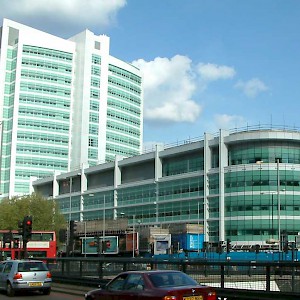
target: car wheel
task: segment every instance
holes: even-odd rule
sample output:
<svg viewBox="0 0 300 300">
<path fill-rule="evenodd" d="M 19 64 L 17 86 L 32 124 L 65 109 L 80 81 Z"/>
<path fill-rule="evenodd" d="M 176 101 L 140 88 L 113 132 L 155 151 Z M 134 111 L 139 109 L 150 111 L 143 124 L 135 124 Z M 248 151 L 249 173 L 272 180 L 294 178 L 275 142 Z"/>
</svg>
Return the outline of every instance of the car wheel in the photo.
<svg viewBox="0 0 300 300">
<path fill-rule="evenodd" d="M 6 290 L 7 292 L 7 296 L 12 297 L 15 295 L 15 291 L 12 286 L 11 283 L 10 284 L 8 281 Z"/>
<path fill-rule="evenodd" d="M 46 288 L 48 289 L 45 289 L 42 291 L 43 295 L 49 295 L 51 292 L 51 288 Z"/>
</svg>

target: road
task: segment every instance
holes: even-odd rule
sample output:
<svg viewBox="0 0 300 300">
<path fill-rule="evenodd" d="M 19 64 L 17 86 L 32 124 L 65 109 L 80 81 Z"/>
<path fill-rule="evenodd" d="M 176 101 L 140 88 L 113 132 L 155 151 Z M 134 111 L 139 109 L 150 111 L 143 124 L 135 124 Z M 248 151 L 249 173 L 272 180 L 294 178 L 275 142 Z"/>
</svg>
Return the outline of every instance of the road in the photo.
<svg viewBox="0 0 300 300">
<path fill-rule="evenodd" d="M 31 300 L 83 300 L 84 298 L 84 293 L 89 290 L 93 289 L 92 287 L 88 287 L 72 285 L 65 284 L 53 283 L 52 285 L 52 289 L 51 294 L 46 296 L 41 294 L 41 293 L 36 292 L 26 293 L 21 293 L 17 294 L 13 297 L 8 297 L 4 291 L 0 291 L 0 300 L 4 300 L 15 299 L 22 300 L 20 299 Z"/>
<path fill-rule="evenodd" d="M 58 292 L 52 291 L 50 295 L 46 296 L 39 293 L 27 293 L 17 294 L 16 296 L 12 297 L 8 297 L 4 292 L 0 292 L 0 300 L 7 300 L 11 299 L 20 300 L 24 299 L 25 300 L 83 300 L 84 298 L 84 296 L 76 295 L 71 295 L 60 292 Z"/>
</svg>

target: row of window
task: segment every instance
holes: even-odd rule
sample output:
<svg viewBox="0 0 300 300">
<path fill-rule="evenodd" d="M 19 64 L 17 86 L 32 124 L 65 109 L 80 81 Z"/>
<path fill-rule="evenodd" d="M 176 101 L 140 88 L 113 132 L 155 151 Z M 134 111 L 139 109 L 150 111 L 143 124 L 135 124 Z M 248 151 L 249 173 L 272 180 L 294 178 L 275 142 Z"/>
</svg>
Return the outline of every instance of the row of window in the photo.
<svg viewBox="0 0 300 300">
<path fill-rule="evenodd" d="M 92 55 L 92 63 L 94 64 L 101 65 L 101 57 L 99 55 L 93 54 Z"/>
<path fill-rule="evenodd" d="M 47 95 L 39 96 L 41 95 L 27 94 L 22 93 L 19 98 L 20 103 L 32 104 L 37 105 L 42 105 L 43 107 L 48 106 L 66 109 L 70 109 L 70 100 L 66 100 L 61 98 L 53 97 Z"/>
<path fill-rule="evenodd" d="M 32 130 L 38 130 L 49 131 L 47 130 L 58 132 L 63 132 L 68 133 L 70 128 L 69 129 L 69 124 L 64 124 L 56 122 L 49 122 L 48 120 L 38 121 L 26 118 L 27 119 L 18 119 L 18 124 L 19 128 L 29 128 Z"/>
<path fill-rule="evenodd" d="M 51 86 L 40 84 L 25 82 L 27 83 L 23 82 L 21 84 L 21 91 L 36 92 L 38 92 L 48 94 L 52 94 L 56 96 L 61 96 L 63 97 L 72 95 L 71 94 L 71 89 L 57 86 Z"/>
<path fill-rule="evenodd" d="M 97 160 L 98 156 L 98 151 L 97 149 L 93 149 L 89 148 L 88 151 L 88 158 L 91 159 Z"/>
<path fill-rule="evenodd" d="M 69 144 L 69 140 L 68 136 L 60 136 L 49 134 L 36 134 L 25 132 L 18 132 L 18 133 L 17 137 L 19 141 L 23 141 L 37 143 L 51 144 L 62 145 L 67 145 Z"/>
<path fill-rule="evenodd" d="M 65 160 L 55 160 L 51 159 L 51 156 L 45 160 L 45 158 L 41 159 L 37 158 L 17 157 L 16 160 L 16 168 L 23 167 L 37 168 L 41 168 L 52 169 L 52 170 L 58 168 L 67 170 L 68 163 L 67 159 Z"/>
<path fill-rule="evenodd" d="M 125 156 L 132 156 L 139 155 L 139 151 L 124 147 L 125 146 L 115 145 L 107 143 L 106 147 L 106 151 L 110 152 L 114 152 L 112 153 L 117 154 Z"/>
<path fill-rule="evenodd" d="M 100 76 L 101 74 L 101 68 L 97 66 L 92 65 L 91 70 L 91 74 L 93 75 Z"/>
<path fill-rule="evenodd" d="M 57 121 L 59 120 L 68 121 L 70 118 L 70 112 L 66 112 L 50 110 L 44 110 L 43 108 L 35 109 L 28 107 L 20 107 L 19 111 L 19 115 L 22 116 L 27 116 L 27 117 L 31 116 L 35 118 L 41 118 L 52 119 Z"/>
<path fill-rule="evenodd" d="M 229 161 L 231 165 L 244 164 L 249 164 L 258 162 L 269 163 L 276 163 L 278 158 L 280 161 L 280 163 L 300 163 L 300 145 L 295 143 L 289 143 L 285 141 L 284 143 L 276 141 L 277 142 L 263 142 L 238 145 L 240 146 L 229 147 Z"/>
<path fill-rule="evenodd" d="M 130 135 L 135 136 L 139 138 L 140 136 L 140 130 L 134 127 L 129 126 L 131 125 L 126 125 L 117 123 L 110 120 L 108 120 L 107 123 L 107 130 L 111 130 L 115 132 L 119 131 L 120 132 Z"/>
<path fill-rule="evenodd" d="M 12 106 L 14 102 L 14 97 L 13 95 L 9 96 L 5 95 L 4 98 L 4 106 Z"/>
<path fill-rule="evenodd" d="M 93 99 L 100 99 L 100 90 L 91 89 L 90 92 L 90 98 Z"/>
<path fill-rule="evenodd" d="M 54 155 L 55 156 L 67 157 L 68 155 L 68 150 L 66 147 L 65 149 L 61 148 L 45 146 L 35 146 L 29 145 L 31 146 L 25 145 L 17 145 L 17 153 L 22 154 L 42 155 L 50 156 Z"/>
<path fill-rule="evenodd" d="M 16 60 L 11 61 L 9 60 L 7 61 L 6 62 L 6 69 L 7 71 L 11 71 L 16 69 Z"/>
<path fill-rule="evenodd" d="M 127 115 L 123 113 L 119 113 L 118 111 L 115 111 L 108 109 L 107 114 L 108 117 L 112 119 L 114 119 L 131 124 L 136 126 L 140 126 L 140 119 L 138 118 L 132 117 L 134 116 Z"/>
<path fill-rule="evenodd" d="M 108 102 L 107 100 L 108 106 L 113 108 L 118 109 L 125 112 L 125 111 L 130 113 L 138 117 L 140 117 L 141 113 L 141 108 L 139 107 L 134 106 L 129 104 L 122 101 L 119 101 L 115 99 L 109 98 L 108 97 Z"/>
<path fill-rule="evenodd" d="M 7 83 L 11 83 L 9 82 L 15 81 L 16 76 L 15 72 L 6 72 L 5 77 L 5 82 Z"/>
<path fill-rule="evenodd" d="M 99 128 L 98 126 L 93 124 L 89 124 L 89 134 L 97 136 L 99 132 Z"/>
<path fill-rule="evenodd" d="M 27 179 L 27 181 L 29 177 L 33 176 L 38 178 L 42 178 L 53 175 L 53 172 L 49 171 L 41 170 L 35 169 L 37 170 L 31 169 L 17 169 L 15 173 L 16 178 L 21 179 Z"/>
<path fill-rule="evenodd" d="M 107 139 L 108 141 L 117 142 L 124 144 L 129 144 L 133 146 L 138 147 L 140 146 L 140 141 L 138 139 L 134 139 L 130 137 L 127 136 L 117 135 L 110 132 L 107 132 Z"/>
<path fill-rule="evenodd" d="M 99 101 L 95 100 L 91 100 L 90 103 L 90 110 L 94 111 L 99 112 Z"/>
<path fill-rule="evenodd" d="M 40 60 L 28 59 L 24 58 L 22 61 L 22 66 L 39 68 L 42 69 L 47 69 L 60 72 L 63 73 L 71 73 L 72 71 L 72 65 L 60 64 L 60 63 L 45 61 Z"/>
<path fill-rule="evenodd" d="M 164 161 L 163 166 L 163 176 L 170 176 L 178 174 L 182 174 L 192 172 L 199 171 L 203 171 L 204 169 L 204 161 L 203 157 L 199 156 L 198 157 L 182 158 L 181 160 L 173 161 Z"/>
<path fill-rule="evenodd" d="M 98 78 L 92 77 L 91 80 L 91 85 L 92 87 L 96 87 L 100 88 L 100 79 Z"/>
<path fill-rule="evenodd" d="M 98 125 L 99 119 L 99 115 L 95 113 L 90 113 L 89 118 L 89 122 L 97 123 Z"/>
<path fill-rule="evenodd" d="M 130 102 L 139 106 L 141 105 L 141 100 L 140 98 L 135 96 L 131 94 L 111 87 L 108 87 L 108 94 L 109 96 L 113 96 L 117 97 L 121 99 L 128 100 Z"/>
<path fill-rule="evenodd" d="M 13 59 L 17 57 L 17 49 L 15 49 L 11 48 L 13 49 L 8 49 L 7 52 L 7 59 Z"/>
<path fill-rule="evenodd" d="M 140 95 L 141 93 L 141 88 L 132 84 L 129 83 L 123 80 L 118 79 L 111 76 L 108 77 L 108 82 L 113 85 L 118 86 L 130 91 L 131 92 L 136 93 L 134 94 Z"/>
<path fill-rule="evenodd" d="M 113 74 L 118 75 L 124 78 L 128 79 L 137 83 L 137 84 L 141 84 L 141 77 L 134 74 L 128 71 L 112 65 L 110 63 L 109 68 L 109 72 L 110 70 Z"/>
<path fill-rule="evenodd" d="M 274 215 L 277 214 L 277 208 L 278 210 L 277 204 L 272 207 L 273 206 L 268 205 L 264 205 L 258 204 L 259 205 L 250 204 L 248 205 L 233 205 L 227 206 L 226 205 L 225 210 L 228 214 L 225 215 L 229 217 L 231 212 L 239 212 L 239 216 L 241 212 L 261 212 L 262 214 L 266 214 L 269 216 L 271 211 L 274 211 Z M 300 211 L 300 207 L 298 202 L 296 206 L 294 203 L 292 203 L 288 205 L 287 204 L 283 205 L 282 203 L 280 206 L 280 211 Z"/>
<path fill-rule="evenodd" d="M 37 80 L 48 81 L 54 83 L 63 84 L 65 85 L 66 84 L 70 85 L 71 83 L 71 77 L 57 74 L 46 73 L 38 72 L 27 70 L 22 70 L 21 75 L 23 78 L 27 78 L 33 80 Z"/>
<path fill-rule="evenodd" d="M 13 84 L 5 84 L 5 88 L 4 93 L 8 95 L 10 95 L 14 93 L 15 89 L 15 83 L 11 83 Z"/>
<path fill-rule="evenodd" d="M 23 52 L 24 54 L 28 54 L 31 56 L 41 56 L 57 60 L 67 61 L 72 62 L 73 56 L 73 54 L 67 52 L 56 50 L 45 48 L 38 47 L 26 45 L 24 45 L 23 48 Z"/>
<path fill-rule="evenodd" d="M 98 147 L 98 139 L 96 138 L 89 138 L 89 141 L 88 146 L 91 147 Z"/>
</svg>

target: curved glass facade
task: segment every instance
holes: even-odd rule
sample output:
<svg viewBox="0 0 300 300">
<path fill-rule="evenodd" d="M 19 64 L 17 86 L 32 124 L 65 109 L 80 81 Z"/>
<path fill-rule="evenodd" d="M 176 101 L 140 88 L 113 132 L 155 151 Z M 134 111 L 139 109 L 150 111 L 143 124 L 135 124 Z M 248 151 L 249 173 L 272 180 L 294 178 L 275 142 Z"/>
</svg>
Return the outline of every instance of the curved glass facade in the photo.
<svg viewBox="0 0 300 300">
<path fill-rule="evenodd" d="M 203 225 L 205 236 L 205 241 L 214 243 L 230 239 L 235 247 L 261 245 L 268 248 L 271 241 L 279 248 L 278 241 L 282 235 L 288 236 L 289 241 L 294 241 L 300 230 L 300 165 L 299 161 L 300 147 L 300 131 L 266 129 L 238 132 L 232 134 L 221 130 L 218 137 L 206 135 L 203 140 L 170 148 L 157 147 L 155 152 L 117 161 L 115 165 L 103 164 L 97 167 L 79 171 L 87 181 L 87 188 L 81 193 L 85 203 L 78 209 L 71 212 L 74 219 L 80 215 L 81 220 L 102 219 L 104 209 L 110 218 L 118 218 L 121 214 L 129 219 L 129 224 L 136 222 L 143 226 L 167 226 L 172 223 L 195 223 Z M 43 193 L 44 182 L 34 184 L 36 190 Z M 62 205 L 63 195 L 53 193 L 53 197 Z M 102 198 L 109 193 L 109 199 L 104 208 Z M 92 192 L 95 198 L 85 197 Z M 60 180 L 59 177 L 51 180 Z"/>
</svg>

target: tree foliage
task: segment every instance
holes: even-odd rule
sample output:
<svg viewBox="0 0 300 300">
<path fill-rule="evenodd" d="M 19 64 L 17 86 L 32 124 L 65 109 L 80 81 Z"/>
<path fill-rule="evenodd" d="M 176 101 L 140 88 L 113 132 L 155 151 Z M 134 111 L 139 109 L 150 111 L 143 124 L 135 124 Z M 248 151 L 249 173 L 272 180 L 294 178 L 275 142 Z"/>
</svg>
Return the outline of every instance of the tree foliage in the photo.
<svg viewBox="0 0 300 300">
<path fill-rule="evenodd" d="M 5 229 L 14 230 L 18 230 L 18 221 L 22 221 L 25 216 L 31 215 L 33 219 L 33 230 L 54 231 L 58 234 L 59 229 L 66 227 L 66 222 L 64 217 L 61 213 L 58 206 L 55 201 L 48 200 L 44 198 L 39 194 L 33 193 L 33 194 L 21 197 L 14 197 L 10 199 L 7 198 L 2 200 L 0 203 L 0 210 L 1 214 L 0 221 L 0 229 L 5 230 Z"/>
</svg>

